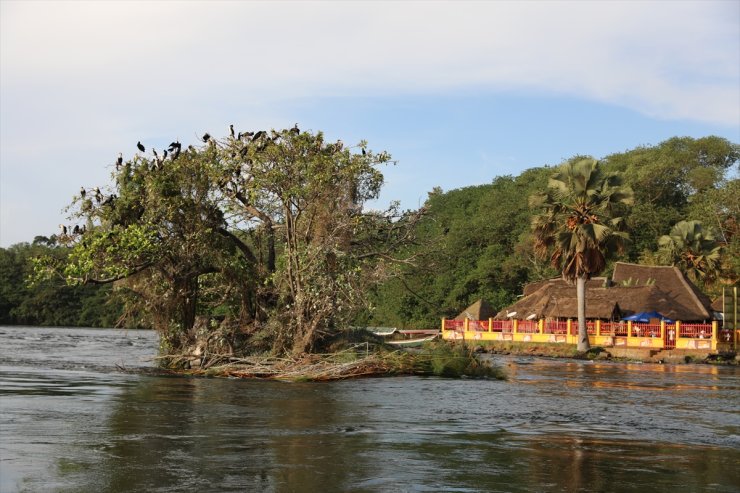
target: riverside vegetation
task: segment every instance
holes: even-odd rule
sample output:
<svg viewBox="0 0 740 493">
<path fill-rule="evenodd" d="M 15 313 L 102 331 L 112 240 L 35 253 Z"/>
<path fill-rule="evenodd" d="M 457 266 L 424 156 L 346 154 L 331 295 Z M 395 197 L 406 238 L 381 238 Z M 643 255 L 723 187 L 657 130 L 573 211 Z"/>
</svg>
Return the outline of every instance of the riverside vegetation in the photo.
<svg viewBox="0 0 740 493">
<path fill-rule="evenodd" d="M 366 202 L 377 198 L 384 180 L 380 168 L 393 162 L 388 152 L 373 152 L 364 141 L 351 148 L 340 142 L 325 142 L 324 134 L 301 131 L 296 128 L 235 134 L 217 140 L 206 134 L 203 144 L 182 149 L 180 142 L 171 143 L 168 155 L 141 152 L 114 162 L 109 185 L 85 184 L 68 208 L 71 224 L 57 235 L 37 236 L 31 244 L 19 244 L 0 251 L 0 323 L 21 324 L 146 327 L 161 332 L 163 361 L 185 363 L 172 355 L 218 354 L 237 359 L 258 356 L 299 361 L 304 355 L 326 354 L 334 339 L 350 326 L 436 327 L 441 316 L 453 316 L 477 298 L 485 298 L 497 309 L 515 300 L 525 283 L 561 274 L 535 253 L 529 197 L 544 191 L 555 168 L 547 166 L 528 169 L 517 176 L 498 176 L 489 184 L 448 191 L 434 188 L 421 210 L 401 211 L 396 204 L 383 211 L 366 210 Z M 628 261 L 681 266 L 711 295 L 724 283 L 736 283 L 740 272 L 740 238 L 737 217 L 740 207 L 740 181 L 737 177 L 740 146 L 718 137 L 678 138 L 608 156 L 597 162 L 604 173 L 620 173 L 624 186 L 634 189 L 633 206 L 618 210 L 631 241 L 625 244 L 623 255 Z M 706 252 L 704 265 L 694 265 L 696 244 Z M 611 269 L 608 258 L 602 267 L 607 275 Z M 679 226 L 692 219 L 691 227 Z M 570 164 L 586 157 L 575 156 Z"/>
</svg>

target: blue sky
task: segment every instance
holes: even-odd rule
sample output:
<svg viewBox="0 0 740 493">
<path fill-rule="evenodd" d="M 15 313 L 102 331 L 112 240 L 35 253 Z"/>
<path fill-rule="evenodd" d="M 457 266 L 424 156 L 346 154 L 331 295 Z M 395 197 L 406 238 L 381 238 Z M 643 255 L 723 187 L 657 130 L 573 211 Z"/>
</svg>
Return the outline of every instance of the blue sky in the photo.
<svg viewBox="0 0 740 493">
<path fill-rule="evenodd" d="M 161 149 L 175 137 L 188 144 L 205 131 L 224 137 L 230 123 L 243 130 L 300 125 L 352 145 L 365 138 L 373 150 L 388 150 L 399 163 L 385 169 L 386 183 L 380 203 L 399 199 L 404 208 L 417 208 L 435 185 L 445 190 L 490 182 L 496 175 L 517 174 L 528 167 L 557 164 L 576 153 L 599 157 L 678 136 L 718 135 L 740 143 L 740 1 L 667 2 L 631 1 L 361 2 L 119 1 L 89 2 L 0 0 L 0 247 L 55 233 L 59 223 L 69 223 L 62 210 L 81 186 L 107 185 L 113 161 L 120 151 L 130 158 L 138 141 Z"/>
</svg>

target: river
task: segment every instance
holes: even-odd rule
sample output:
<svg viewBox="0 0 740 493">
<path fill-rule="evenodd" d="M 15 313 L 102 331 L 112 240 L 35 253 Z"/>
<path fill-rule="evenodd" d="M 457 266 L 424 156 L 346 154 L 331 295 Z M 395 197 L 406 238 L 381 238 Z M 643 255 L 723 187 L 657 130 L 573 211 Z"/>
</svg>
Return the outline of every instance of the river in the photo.
<svg viewBox="0 0 740 493">
<path fill-rule="evenodd" d="M 409 377 L 368 379 L 326 383 L 284 383 L 250 380 L 167 377 L 120 371 L 152 368 L 158 340 L 152 332 L 89 329 L 0 327 L 0 492 L 432 492 L 632 492 L 657 491 L 740 492 L 740 369 L 736 367 L 610 363 L 495 356 L 493 361 L 507 369 L 508 381 Z"/>
</svg>

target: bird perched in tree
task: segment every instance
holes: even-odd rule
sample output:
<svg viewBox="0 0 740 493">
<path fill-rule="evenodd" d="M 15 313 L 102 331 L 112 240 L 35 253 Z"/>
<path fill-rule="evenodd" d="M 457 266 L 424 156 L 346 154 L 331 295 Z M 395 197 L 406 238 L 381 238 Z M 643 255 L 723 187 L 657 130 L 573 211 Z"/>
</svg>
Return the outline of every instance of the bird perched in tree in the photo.
<svg viewBox="0 0 740 493">
<path fill-rule="evenodd" d="M 174 142 L 172 142 L 169 146 L 169 151 L 171 155 L 171 159 L 174 160 L 178 157 L 181 151 L 181 145 L 178 140 Z"/>
<path fill-rule="evenodd" d="M 291 133 L 296 134 L 296 135 L 300 133 L 299 127 L 297 122 L 292 129 L 290 131 Z"/>
<path fill-rule="evenodd" d="M 258 131 L 253 135 L 253 139 L 251 140 L 255 141 L 259 139 L 263 136 L 265 135 L 265 131 Z"/>
<path fill-rule="evenodd" d="M 235 134 L 234 125 L 232 124 L 229 125 L 230 131 L 230 135 L 233 139 L 235 136 Z"/>
<path fill-rule="evenodd" d="M 239 132 L 238 137 L 239 141 L 240 140 L 243 138 L 248 138 L 253 136 L 254 134 L 254 132 Z"/>
<path fill-rule="evenodd" d="M 118 159 L 117 157 L 116 164 L 116 170 L 119 170 L 122 165 L 123 161 L 122 153 L 119 152 Z"/>
<path fill-rule="evenodd" d="M 363 146 L 363 148 L 361 148 L 362 155 L 365 156 L 366 156 L 367 152 L 366 154 L 366 150 Z"/>
<path fill-rule="evenodd" d="M 60 234 L 63 235 L 67 235 L 67 231 L 68 231 L 66 226 L 62 224 L 59 225 L 60 230 Z"/>
<path fill-rule="evenodd" d="M 83 200 L 84 199 L 86 195 L 86 191 L 84 187 L 81 186 L 80 191 L 80 196 Z"/>
<path fill-rule="evenodd" d="M 145 152 L 145 147 L 141 144 L 140 140 L 138 143 L 137 141 L 137 147 L 141 153 Z"/>
<path fill-rule="evenodd" d="M 75 225 L 73 229 L 73 234 L 76 235 L 80 234 L 80 229 L 79 225 Z"/>
<path fill-rule="evenodd" d="M 102 201 L 103 197 L 103 195 L 99 187 L 96 187 L 95 190 L 95 198 L 96 202 L 100 203 Z"/>
<path fill-rule="evenodd" d="M 207 133 L 205 133 L 202 138 L 203 142 L 206 143 L 211 139 L 211 136 Z"/>
</svg>

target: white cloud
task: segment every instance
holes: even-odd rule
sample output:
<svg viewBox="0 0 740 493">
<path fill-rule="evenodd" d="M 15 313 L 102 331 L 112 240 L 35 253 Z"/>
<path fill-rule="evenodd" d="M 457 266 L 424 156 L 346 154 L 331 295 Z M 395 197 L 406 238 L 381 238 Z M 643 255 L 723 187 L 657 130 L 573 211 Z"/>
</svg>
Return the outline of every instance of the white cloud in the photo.
<svg viewBox="0 0 740 493">
<path fill-rule="evenodd" d="M 204 103 L 222 90 L 246 103 L 257 103 L 273 99 L 331 94 L 386 94 L 401 91 L 438 91 L 473 85 L 490 89 L 517 88 L 564 93 L 620 105 L 662 118 L 690 119 L 736 126 L 740 117 L 738 28 L 740 8 L 736 2 L 666 2 L 165 2 L 40 2 L 13 3 L 3 10 L 2 82 L 9 92 L 29 83 L 45 83 L 59 94 L 85 92 L 102 99 L 113 97 L 161 109 L 163 101 Z"/>
</svg>

